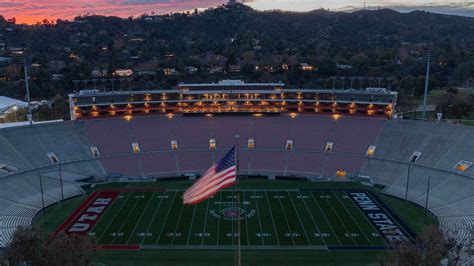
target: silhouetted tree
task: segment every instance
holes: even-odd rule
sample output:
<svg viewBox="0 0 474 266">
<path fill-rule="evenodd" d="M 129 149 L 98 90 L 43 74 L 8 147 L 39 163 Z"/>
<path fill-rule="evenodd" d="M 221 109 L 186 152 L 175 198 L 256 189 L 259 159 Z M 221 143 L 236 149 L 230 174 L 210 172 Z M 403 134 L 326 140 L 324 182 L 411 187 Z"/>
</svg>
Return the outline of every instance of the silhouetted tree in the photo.
<svg viewBox="0 0 474 266">
<path fill-rule="evenodd" d="M 15 266 L 25 264 L 35 266 L 41 266 L 86 265 L 90 264 L 93 253 L 93 241 L 88 236 L 78 235 L 67 235 L 63 233 L 53 234 L 46 236 L 41 233 L 37 227 L 25 227 L 19 226 L 13 234 L 12 239 L 5 252 L 5 259 L 11 265 Z"/>
</svg>

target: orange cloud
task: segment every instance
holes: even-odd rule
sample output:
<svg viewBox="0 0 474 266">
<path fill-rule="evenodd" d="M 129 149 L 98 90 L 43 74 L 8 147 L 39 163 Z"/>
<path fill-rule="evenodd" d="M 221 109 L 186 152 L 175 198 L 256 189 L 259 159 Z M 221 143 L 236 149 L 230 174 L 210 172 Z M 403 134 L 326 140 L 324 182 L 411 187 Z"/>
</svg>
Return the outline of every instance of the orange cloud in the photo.
<svg viewBox="0 0 474 266">
<path fill-rule="evenodd" d="M 148 13 L 163 14 L 173 12 L 180 12 L 197 8 L 206 8 L 223 4 L 227 2 L 226 0 L 80 0 L 82 1 L 74 0 L 0 0 L 0 15 L 6 18 L 16 18 L 17 23 L 33 24 L 44 19 L 52 20 L 61 19 L 72 19 L 77 16 L 81 15 L 90 14 L 125 17 L 140 15 L 144 13 Z"/>
</svg>

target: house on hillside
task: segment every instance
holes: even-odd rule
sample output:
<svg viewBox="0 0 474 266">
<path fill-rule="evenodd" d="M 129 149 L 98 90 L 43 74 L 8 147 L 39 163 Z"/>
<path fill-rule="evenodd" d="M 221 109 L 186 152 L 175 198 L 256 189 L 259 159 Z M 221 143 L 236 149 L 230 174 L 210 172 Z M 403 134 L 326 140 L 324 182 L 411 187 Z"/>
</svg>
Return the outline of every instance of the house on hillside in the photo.
<svg viewBox="0 0 474 266">
<path fill-rule="evenodd" d="M 129 69 L 118 69 L 113 72 L 113 76 L 126 77 L 132 76 L 133 74 L 133 70 Z"/>
</svg>

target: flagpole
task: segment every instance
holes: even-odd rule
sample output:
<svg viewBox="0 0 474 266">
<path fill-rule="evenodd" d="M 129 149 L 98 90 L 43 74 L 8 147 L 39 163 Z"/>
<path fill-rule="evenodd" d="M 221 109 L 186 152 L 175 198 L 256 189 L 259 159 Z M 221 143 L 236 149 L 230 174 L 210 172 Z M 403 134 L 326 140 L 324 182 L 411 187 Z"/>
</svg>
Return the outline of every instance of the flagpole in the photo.
<svg viewBox="0 0 474 266">
<path fill-rule="evenodd" d="M 235 155 L 236 175 L 236 179 L 237 199 L 237 204 L 239 211 L 240 209 L 240 192 L 238 186 L 239 188 L 239 180 L 238 176 L 239 172 L 239 140 L 240 136 L 236 134 L 235 138 L 236 140 L 235 151 Z M 240 215 L 239 215 L 236 220 L 237 224 L 237 245 L 236 264 L 237 266 L 241 266 L 241 232 Z"/>
</svg>

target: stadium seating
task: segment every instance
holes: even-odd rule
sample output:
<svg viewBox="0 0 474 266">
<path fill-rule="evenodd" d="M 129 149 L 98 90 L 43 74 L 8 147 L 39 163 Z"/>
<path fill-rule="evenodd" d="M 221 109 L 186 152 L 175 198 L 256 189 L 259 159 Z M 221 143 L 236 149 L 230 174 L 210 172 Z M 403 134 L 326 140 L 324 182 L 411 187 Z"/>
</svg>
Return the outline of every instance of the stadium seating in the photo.
<svg viewBox="0 0 474 266">
<path fill-rule="evenodd" d="M 410 175 L 407 199 L 424 207 L 427 195 L 428 181 L 430 176 L 430 188 L 428 202 L 428 209 L 439 218 L 440 224 L 446 235 L 454 239 L 459 243 L 467 243 L 474 239 L 474 199 L 473 195 L 474 179 L 474 169 L 470 168 L 463 172 L 457 171 L 454 167 L 460 160 L 473 162 L 474 140 L 474 129 L 469 127 L 401 120 L 390 120 L 385 123 L 376 142 L 376 150 L 373 158 L 366 160 L 360 174 L 372 177 L 374 182 L 386 186 L 384 193 L 405 199 L 408 175 L 409 161 L 415 151 L 422 153 L 416 162 L 410 163 Z M 474 257 L 465 255 L 474 252 L 472 245 L 465 245 L 461 262 L 468 265 L 474 263 Z"/>
<path fill-rule="evenodd" d="M 0 130 L 0 165 L 9 165 L 13 171 L 0 171 L 0 247 L 5 247 L 17 226 L 30 225 L 33 218 L 43 206 L 41 192 L 40 175 L 42 183 L 44 206 L 48 206 L 64 199 L 83 194 L 80 181 L 85 178 L 95 176 L 102 177 L 106 175 L 105 171 L 100 163 L 92 157 L 90 142 L 82 124 L 73 122 L 52 123 L 30 126 L 8 128 Z M 59 166 L 51 161 L 47 154 L 53 152 L 61 163 L 61 176 L 63 180 L 63 190 L 61 192 Z"/>
<path fill-rule="evenodd" d="M 51 161 L 46 154 L 52 151 L 61 160 L 64 198 L 82 195 L 81 182 L 84 177 L 103 177 L 117 174 L 130 178 L 156 178 L 200 174 L 236 143 L 235 135 L 239 135 L 239 173 L 248 175 L 300 176 L 312 179 L 337 180 L 336 171 L 343 170 L 348 174 L 344 179 L 361 175 L 370 177 L 375 183 L 385 186 L 383 192 L 396 197 L 405 198 L 421 206 L 426 202 L 428 180 L 430 176 L 430 189 L 428 207 L 439 219 L 441 227 L 447 235 L 460 243 L 468 243 L 473 240 L 474 206 L 473 186 L 474 182 L 474 166 L 461 172 L 454 167 L 460 161 L 473 162 L 474 138 L 474 129 L 469 127 L 400 120 L 388 120 L 373 118 L 342 117 L 336 120 L 329 116 L 316 115 L 278 116 L 173 116 L 157 115 L 153 116 L 137 116 L 130 120 L 118 118 L 89 120 L 0 129 L 0 166 L 7 165 L 6 170 L 0 170 L 0 247 L 6 246 L 16 226 L 30 224 L 33 217 L 42 207 L 39 176 L 42 175 L 43 197 L 46 207 L 62 199 L 59 178 L 59 166 Z M 473 245 L 465 245 L 462 258 L 463 263 L 474 263 L 469 255 Z M 92 156 L 91 147 L 97 147 L 101 155 L 98 159 Z M 366 155 L 369 145 L 375 145 L 376 149 L 372 157 Z M 416 162 L 408 163 L 414 152 L 422 152 Z M 324 152 L 327 142 L 333 142 L 332 152 Z M 255 148 L 247 148 L 248 139 L 254 139 Z M 133 153 L 132 143 L 138 144 L 139 152 Z M 409 188 L 406 195 L 408 170 L 410 171 Z M 215 140 L 215 150 L 210 147 L 210 139 Z M 172 140 L 177 142 L 177 150 L 172 150 Z M 293 146 L 288 150 L 286 144 L 289 139 Z"/>
<path fill-rule="evenodd" d="M 354 176 L 358 175 L 363 163 L 368 146 L 374 144 L 381 127 L 384 123 L 385 119 L 346 118 L 335 120 L 328 116 L 300 115 L 296 117 L 284 116 L 271 116 L 259 117 L 249 116 L 215 117 L 176 116 L 171 118 L 166 116 L 137 116 L 131 120 L 119 119 L 90 120 L 84 122 L 92 143 L 100 149 L 102 155 L 114 155 L 100 159 L 108 173 L 120 173 L 126 176 L 145 177 L 157 177 L 172 174 L 201 173 L 215 161 L 215 153 L 227 150 L 236 143 L 235 136 L 239 135 L 240 150 L 242 151 L 241 173 L 271 173 L 277 175 L 304 175 L 312 178 L 321 177 L 333 178 L 337 170 L 342 169 Z M 327 142 L 334 142 L 334 152 L 325 156 L 324 149 Z M 132 155 L 132 143 L 137 143 L 141 151 L 140 155 Z M 249 139 L 255 140 L 255 148 L 249 152 L 246 145 Z M 287 139 L 293 141 L 293 147 L 291 151 L 286 150 Z M 171 151 L 171 141 L 177 141 L 178 151 Z M 210 150 L 210 139 L 216 142 L 216 151 Z M 312 163 L 301 163 L 306 160 L 312 160 Z"/>
</svg>

